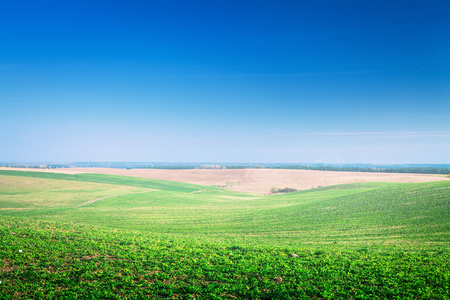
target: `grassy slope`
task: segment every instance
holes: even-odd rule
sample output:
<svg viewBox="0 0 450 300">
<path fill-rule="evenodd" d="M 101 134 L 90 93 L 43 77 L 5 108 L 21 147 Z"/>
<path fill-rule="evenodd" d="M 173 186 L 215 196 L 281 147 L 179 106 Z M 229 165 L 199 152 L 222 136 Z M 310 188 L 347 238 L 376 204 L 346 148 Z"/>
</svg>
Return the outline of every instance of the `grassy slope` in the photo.
<svg viewBox="0 0 450 300">
<path fill-rule="evenodd" d="M 258 196 L 193 185 L 136 178 L 94 174 L 72 175 L 5 171 L 0 174 L 0 214 L 25 218 L 1 217 L 0 268 L 0 293 L 16 298 L 50 294 L 54 297 L 77 294 L 87 297 L 111 297 L 129 295 L 162 297 L 247 298 L 261 299 L 318 298 L 402 298 L 441 299 L 450 298 L 449 278 L 450 184 L 446 182 L 411 184 L 368 183 L 338 186 L 273 196 Z M 77 204 L 102 195 L 127 194 L 102 200 L 83 207 L 73 208 Z M 298 258 L 288 257 L 293 252 L 300 254 Z M 114 188 L 124 190 L 110 192 Z M 277 283 L 275 277 L 283 278 Z M 136 194 L 151 189 L 148 193 Z M 19 254 L 18 249 L 27 250 Z"/>
<path fill-rule="evenodd" d="M 31 178 L 11 176 L 0 176 L 0 209 L 6 213 L 16 211 L 20 212 L 47 209 L 52 209 L 69 208 L 84 202 L 90 200 L 117 195 L 148 192 L 155 191 L 154 189 L 134 187 L 134 186 L 103 184 L 87 182 L 75 182 L 66 180 L 44 179 Z"/>
<path fill-rule="evenodd" d="M 153 179 L 148 179 L 136 177 L 120 176 L 101 174 L 89 174 L 87 173 L 71 175 L 73 174 L 64 174 L 40 172 L 12 171 L 8 170 L 0 170 L 0 176 L 15 176 L 31 178 L 50 179 L 63 180 L 79 182 L 103 183 L 108 184 L 130 186 L 168 190 L 183 192 L 193 192 L 207 187 L 197 185 L 177 182 Z"/>
<path fill-rule="evenodd" d="M 392 247 L 446 250 L 450 241 L 450 183 L 446 181 L 416 184 L 368 183 L 342 185 L 280 195 L 262 196 L 233 192 L 215 188 L 129 177 L 92 174 L 71 175 L 24 172 L 13 172 L 11 176 L 0 176 L 13 184 L 3 184 L 0 201 L 1 213 L 5 214 L 123 229 L 145 231 L 176 236 L 181 235 L 211 241 L 225 242 L 237 245 L 262 245 L 269 243 L 273 245 L 309 248 L 343 248 Z M 83 207 L 72 207 L 84 201 L 117 194 L 118 196 L 102 200 Z M 150 188 L 157 189 L 147 193 L 137 193 Z M 29 210 L 19 210 L 19 206 L 27 206 Z M 90 182 L 82 182 L 83 177 Z M 45 178 L 35 178 L 40 175 Z"/>
</svg>

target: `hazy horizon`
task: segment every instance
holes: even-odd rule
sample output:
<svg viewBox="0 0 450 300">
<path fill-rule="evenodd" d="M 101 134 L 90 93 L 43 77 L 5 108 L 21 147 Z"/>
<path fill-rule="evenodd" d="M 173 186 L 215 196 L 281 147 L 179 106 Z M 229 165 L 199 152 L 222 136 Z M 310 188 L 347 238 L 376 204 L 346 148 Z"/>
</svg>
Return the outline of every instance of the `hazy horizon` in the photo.
<svg viewBox="0 0 450 300">
<path fill-rule="evenodd" d="M 257 1 L 238 2 L 184 1 L 88 1 L 64 2 L 51 0 L 42 2 L 3 1 L 0 6 L 0 162 L 74 162 L 78 161 L 284 163 L 450 164 L 450 1 L 379 1 L 375 2 L 345 1 L 341 2 Z"/>
<path fill-rule="evenodd" d="M 0 161 L 0 167 L 9 167 L 13 168 L 18 167 L 20 168 L 26 166 L 31 168 L 41 166 L 60 168 L 60 167 L 89 168 L 123 168 L 127 167 L 134 168 L 163 168 L 192 167 L 204 167 L 208 169 L 208 167 L 244 167 L 257 168 L 262 167 L 264 168 L 297 166 L 314 167 L 318 167 L 322 166 L 327 167 L 358 167 L 362 168 L 379 167 L 395 167 L 393 168 L 413 167 L 449 168 L 450 164 L 441 163 L 439 164 L 376 164 L 360 162 L 358 163 L 312 163 L 308 162 L 296 163 L 288 162 L 284 163 L 274 162 L 242 162 L 208 161 L 189 161 L 161 162 L 117 161 Z"/>
</svg>

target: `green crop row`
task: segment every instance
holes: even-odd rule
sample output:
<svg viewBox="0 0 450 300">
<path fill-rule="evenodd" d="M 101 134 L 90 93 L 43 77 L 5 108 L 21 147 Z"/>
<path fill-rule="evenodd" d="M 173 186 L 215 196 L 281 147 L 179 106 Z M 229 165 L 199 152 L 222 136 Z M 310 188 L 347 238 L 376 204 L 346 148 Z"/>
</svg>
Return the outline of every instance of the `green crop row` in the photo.
<svg viewBox="0 0 450 300">
<path fill-rule="evenodd" d="M 347 251 L 308 251 L 299 249 L 271 247 L 244 247 L 218 243 L 207 243 L 179 237 L 175 238 L 147 233 L 98 228 L 57 222 L 38 221 L 1 216 L 0 221 L 0 281 L 0 293 L 2 299 L 53 299 L 57 298 L 86 299 L 156 299 L 160 298 L 175 299 L 386 299 L 449 299 L 450 253 L 427 253 Z"/>
</svg>

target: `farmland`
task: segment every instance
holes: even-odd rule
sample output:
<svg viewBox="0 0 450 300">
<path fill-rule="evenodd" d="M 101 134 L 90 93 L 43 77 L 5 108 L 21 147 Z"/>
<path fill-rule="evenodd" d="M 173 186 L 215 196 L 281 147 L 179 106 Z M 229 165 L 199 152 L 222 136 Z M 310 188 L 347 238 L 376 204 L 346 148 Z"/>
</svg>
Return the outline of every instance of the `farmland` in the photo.
<svg viewBox="0 0 450 300">
<path fill-rule="evenodd" d="M 294 188 L 300 190 L 305 190 L 322 186 L 326 186 L 351 183 L 370 182 L 383 182 L 416 183 L 443 180 L 447 180 L 450 178 L 443 176 L 433 176 L 426 174 L 406 174 L 355 172 L 278 169 L 180 169 L 176 170 L 172 169 L 129 169 L 107 168 L 94 168 L 84 167 L 80 168 L 32 169 L 0 167 L 0 170 L 10 170 L 21 171 L 26 170 L 36 172 L 63 174 L 100 174 L 119 175 L 143 178 L 164 180 L 211 186 L 224 186 L 232 190 L 244 192 L 263 194 L 268 194 L 272 188 Z"/>
<path fill-rule="evenodd" d="M 5 299 L 30 298 L 118 298 L 223 299 L 450 299 L 450 181 L 408 183 L 390 182 L 361 182 L 318 187 L 292 193 L 272 195 L 229 190 L 205 185 L 105 174 L 70 174 L 0 170 L 0 281 L 0 294 Z"/>
</svg>

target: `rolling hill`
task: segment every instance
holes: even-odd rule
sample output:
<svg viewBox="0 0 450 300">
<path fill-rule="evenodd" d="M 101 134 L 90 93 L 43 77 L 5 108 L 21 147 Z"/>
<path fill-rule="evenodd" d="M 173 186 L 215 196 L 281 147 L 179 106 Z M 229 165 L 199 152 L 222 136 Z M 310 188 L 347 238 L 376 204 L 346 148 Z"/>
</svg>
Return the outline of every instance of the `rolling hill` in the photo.
<svg viewBox="0 0 450 300">
<path fill-rule="evenodd" d="M 0 217 L 1 227 L 0 294 L 10 299 L 34 297 L 39 298 L 71 297 L 88 298 L 134 298 L 265 299 L 357 299 L 376 298 L 449 299 L 450 257 L 450 181 L 418 183 L 358 183 L 323 187 L 291 193 L 268 196 L 231 191 L 215 187 L 159 180 L 100 174 L 60 174 L 37 172 L 0 171 Z"/>
</svg>

